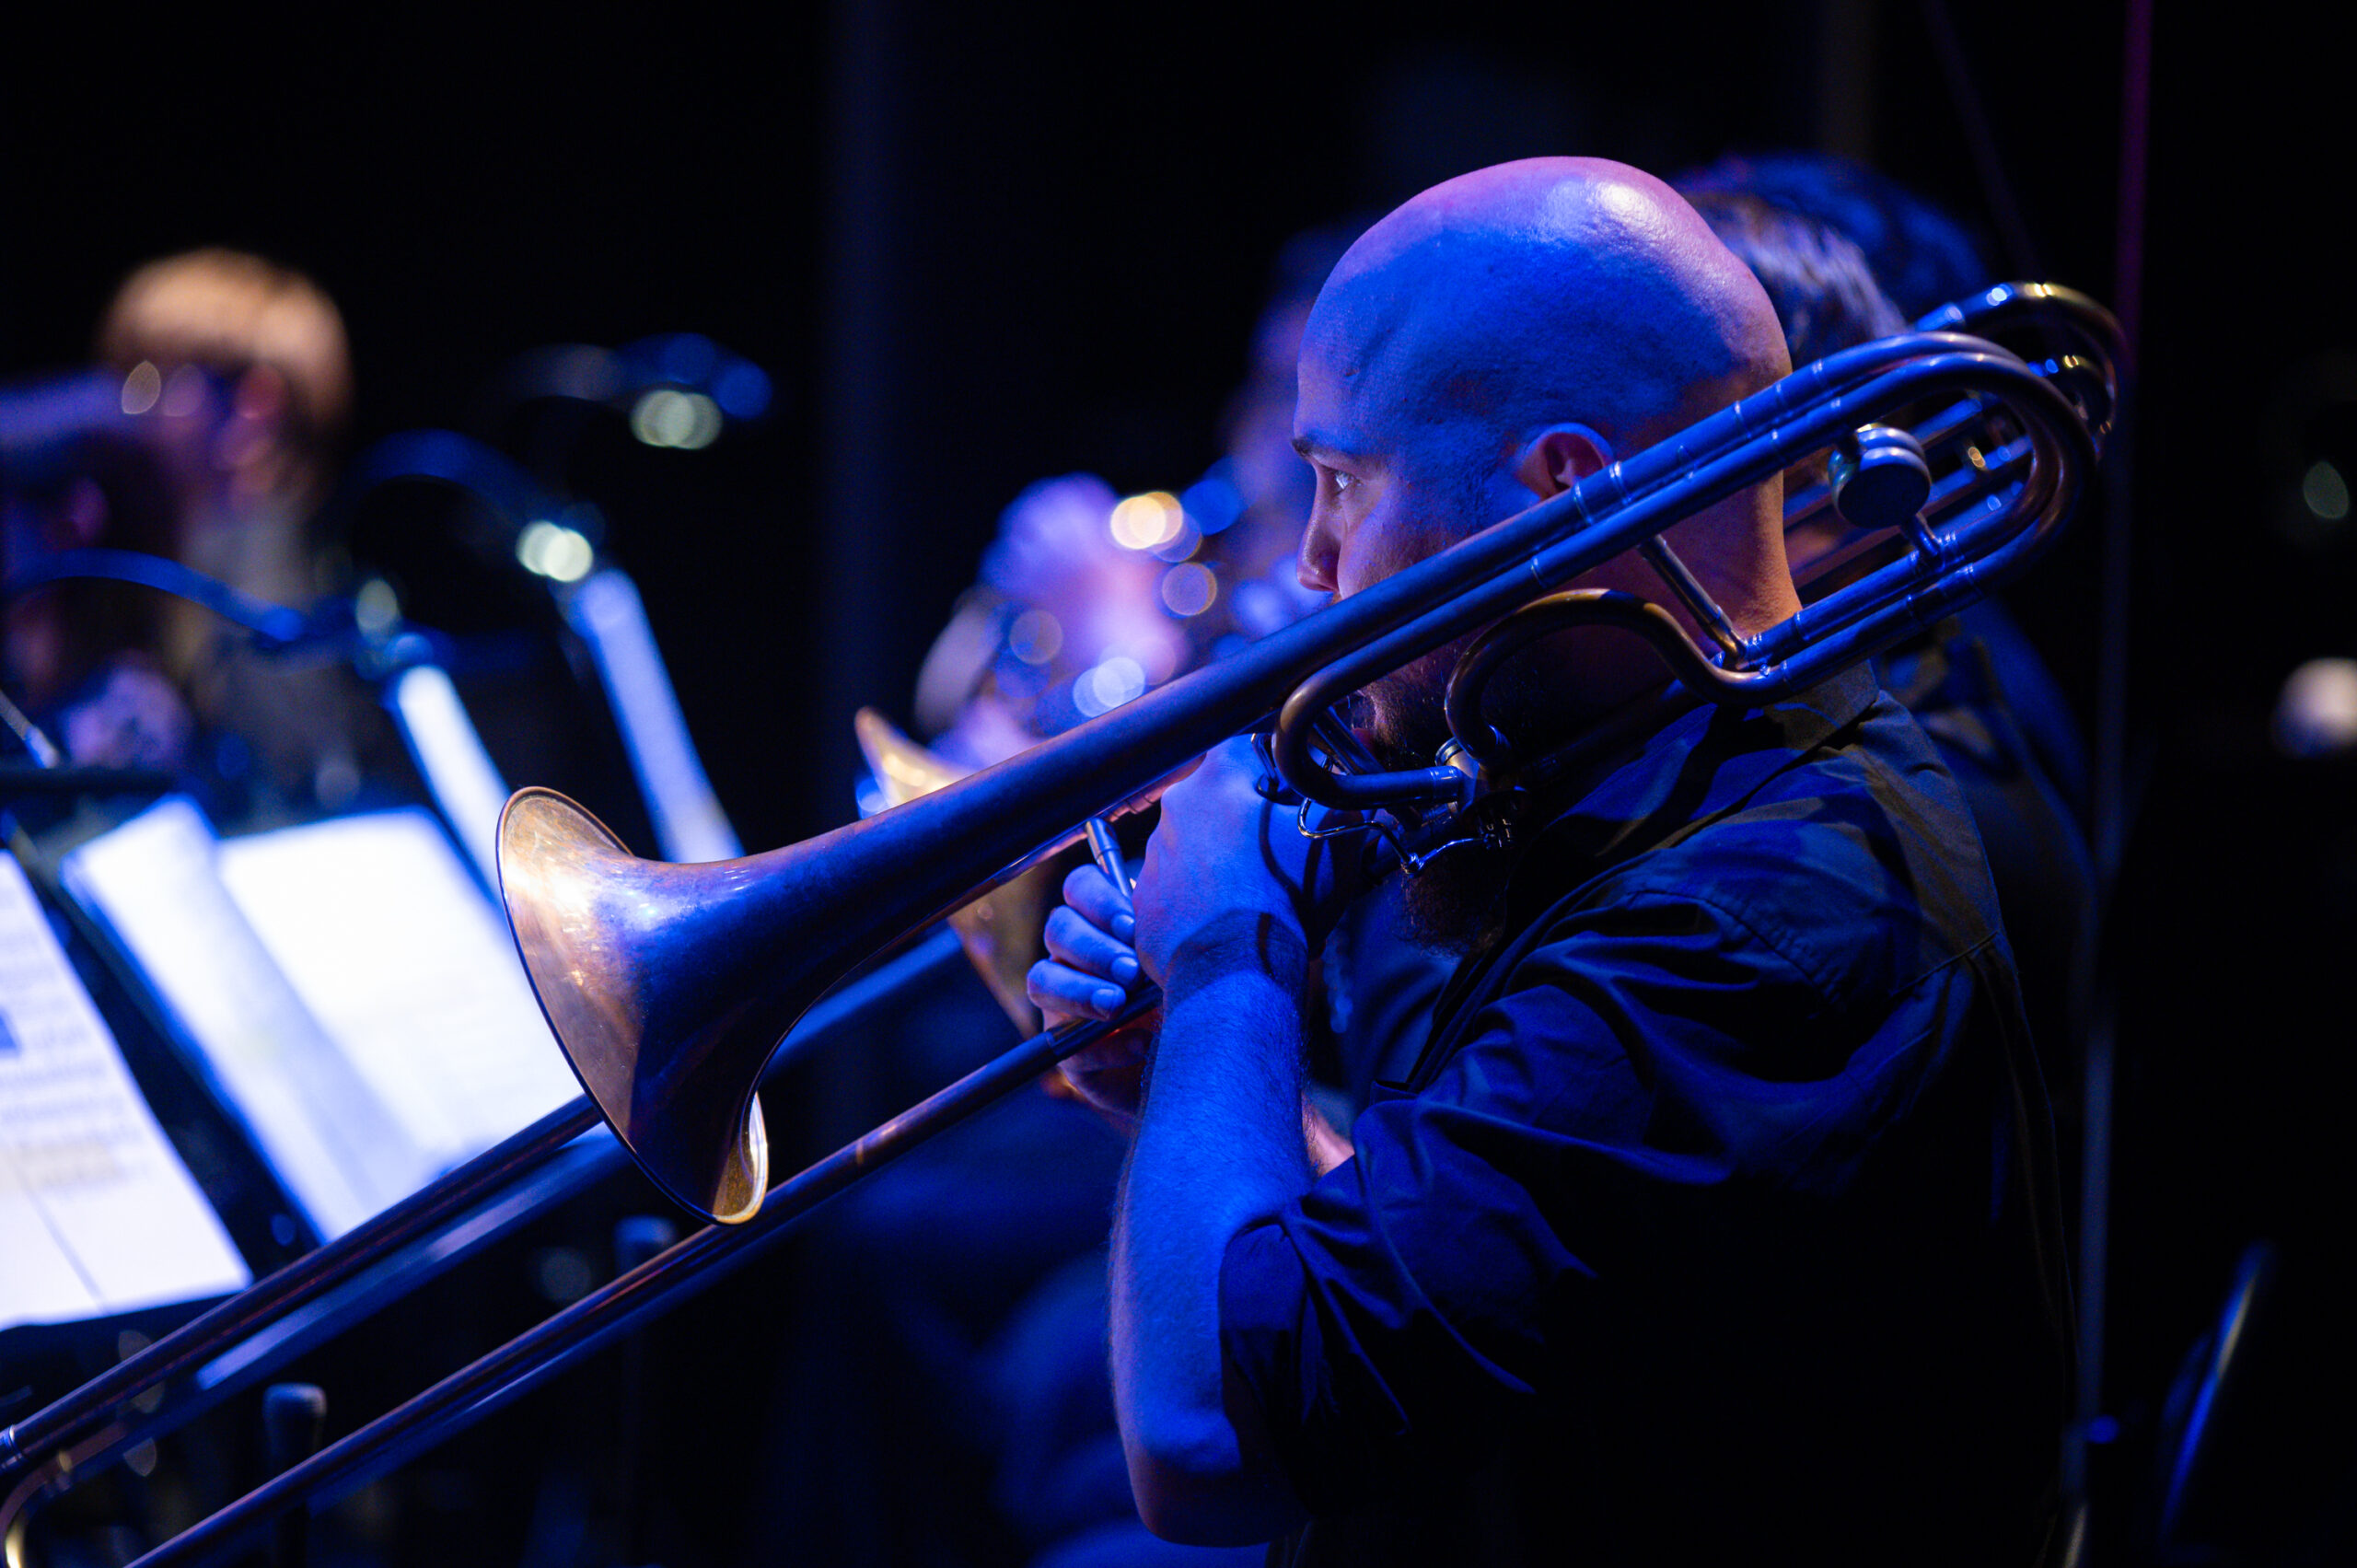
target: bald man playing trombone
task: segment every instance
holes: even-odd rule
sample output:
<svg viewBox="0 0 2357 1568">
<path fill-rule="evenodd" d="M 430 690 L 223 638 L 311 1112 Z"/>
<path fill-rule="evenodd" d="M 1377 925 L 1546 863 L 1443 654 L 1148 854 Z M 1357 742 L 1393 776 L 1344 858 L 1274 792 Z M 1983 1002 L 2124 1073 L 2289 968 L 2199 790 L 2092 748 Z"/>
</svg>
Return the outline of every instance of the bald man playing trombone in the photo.
<svg viewBox="0 0 2357 1568">
<path fill-rule="evenodd" d="M 1446 853 L 1407 888 L 1425 940 L 1464 953 L 1416 1069 L 1334 1140 L 1304 1115 L 1300 1013 L 1309 961 L 1352 889 L 1264 796 L 1249 743 L 1223 745 L 1167 796 L 1132 901 L 1094 867 L 1073 877 L 1030 989 L 1054 1014 L 1102 1016 L 1141 971 L 1164 988 L 1159 1038 L 1067 1064 L 1082 1090 L 1137 1130 L 1114 1225 L 1112 1361 L 1122 1436 L 1140 1511 L 1157 1534 L 1210 1544 L 1279 1539 L 1272 1562 L 2034 1562 L 2048 1536 L 2069 1356 L 2047 1111 L 1984 863 L 1956 788 L 1906 716 L 1857 671 L 1760 709 L 1720 709 L 1686 698 L 1634 638 L 1585 631 L 1537 644 L 1491 691 L 1487 715 L 1523 746 L 1579 744 L 1558 788 L 1507 847 Z M 1299 570 L 1308 586 L 1346 597 L 1782 377 L 1788 368 L 1776 317 L 1754 278 L 1664 184 L 1600 160 L 1548 158 L 1460 176 L 1410 201 L 1354 245 L 1317 299 L 1302 351 L 1295 437 L 1318 481 Z M 1747 635 L 1795 610 L 1773 479 L 1672 528 L 1670 542 Z M 1369 688 L 1375 749 L 1422 764 L 1442 741 L 1448 649 Z M 1583 581 L 1660 596 L 1649 573 L 1624 556 Z"/>
</svg>

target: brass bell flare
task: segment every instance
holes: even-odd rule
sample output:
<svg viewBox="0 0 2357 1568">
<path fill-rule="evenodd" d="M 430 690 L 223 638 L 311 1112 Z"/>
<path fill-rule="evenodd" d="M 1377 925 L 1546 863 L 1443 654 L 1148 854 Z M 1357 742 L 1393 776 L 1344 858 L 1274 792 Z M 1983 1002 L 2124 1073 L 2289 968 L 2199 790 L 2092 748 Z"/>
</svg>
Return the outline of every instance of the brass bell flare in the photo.
<svg viewBox="0 0 2357 1568">
<path fill-rule="evenodd" d="M 768 1183 L 768 1149 L 761 1106 L 738 1055 L 721 1047 L 747 1030 L 773 1046 L 802 1005 L 763 1006 L 739 991 L 719 1002 L 715 987 L 735 978 L 719 948 L 698 950 L 680 940 L 684 928 L 706 931 L 728 903 L 730 861 L 710 865 L 675 865 L 637 859 L 593 815 L 554 791 L 532 787 L 515 794 L 503 812 L 498 832 L 498 871 L 518 951 L 544 1014 L 579 1081 L 637 1161 L 676 1201 L 725 1223 L 740 1223 L 756 1214 Z M 783 1013 L 772 1030 L 765 1018 Z"/>
<path fill-rule="evenodd" d="M 1037 865 L 951 912 L 947 918 L 968 958 L 1020 1036 L 1028 1038 L 1044 1027 L 1040 1015 L 1028 1000 L 1027 980 L 1030 965 L 1044 954 L 1043 930 L 1048 914 L 1061 899 L 1062 862 L 1051 860 Z M 946 786 L 971 772 L 933 752 L 872 708 L 862 707 L 853 717 L 859 745 L 889 805 L 897 807 Z"/>
</svg>

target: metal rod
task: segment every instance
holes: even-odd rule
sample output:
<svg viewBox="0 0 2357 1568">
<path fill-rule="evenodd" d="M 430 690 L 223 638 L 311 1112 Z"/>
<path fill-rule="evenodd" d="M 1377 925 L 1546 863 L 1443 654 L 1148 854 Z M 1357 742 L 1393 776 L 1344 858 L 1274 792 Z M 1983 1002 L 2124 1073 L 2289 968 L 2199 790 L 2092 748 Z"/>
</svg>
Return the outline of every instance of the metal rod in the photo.
<svg viewBox="0 0 2357 1568">
<path fill-rule="evenodd" d="M 1987 209 L 1997 227 L 2013 271 L 2026 275 L 2043 275 L 2038 251 L 1998 146 L 1985 100 L 1977 85 L 1946 0 L 1922 0 L 1922 16 L 1980 183 Z"/>
<path fill-rule="evenodd" d="M 0 1433 L 0 1484 L 19 1472 L 36 1469 L 139 1395 L 219 1356 L 375 1267 L 518 1181 L 599 1121 L 595 1106 L 583 1095 L 341 1237 L 303 1256 Z M 943 929 L 820 1001 L 796 1027 L 779 1058 L 779 1066 L 905 985 L 960 955 L 954 935 Z M 162 1417 L 146 1416 L 137 1423 L 139 1436 L 156 1437 L 181 1423 L 168 1416 L 184 1402 L 176 1400 Z M 75 1458 L 76 1469 L 112 1446 L 103 1444 Z M 0 1508 L 0 1521 L 13 1516 L 13 1505 Z"/>
<path fill-rule="evenodd" d="M 2130 0 L 2124 20 L 2120 144 L 2114 288 L 2121 336 L 2115 404 L 2120 431 L 2101 473 L 2104 498 L 2090 835 L 2096 877 L 2096 947 L 2107 946 L 2131 816 L 2127 773 L 2130 729 L 2134 481 L 2133 407 L 2139 383 L 2154 15 L 2149 0 Z M 2065 1444 L 2064 1502 L 2082 1515 L 2107 1509 L 2113 1500 L 2091 1454 L 2107 1414 L 2109 1230 L 2117 1089 L 2119 1002 L 2116 984 L 2099 970 L 2096 951 L 2080 954 L 2073 986 L 2074 1006 L 2084 1022 L 2079 1211 L 2077 1384 L 2073 1423 Z"/>
<path fill-rule="evenodd" d="M 1727 616 L 1663 536 L 1657 534 L 1639 546 L 1639 552 L 1653 568 L 1658 579 L 1673 592 L 1704 631 L 1725 655 L 1734 656 L 1741 651 L 1741 639 Z"/>
<path fill-rule="evenodd" d="M 284 1510 L 364 1481 L 505 1405 L 620 1331 L 713 1283 L 794 1220 L 866 1175 L 1036 1077 L 1052 1065 L 1160 1007 L 1160 993 L 1150 984 L 1142 986 L 1112 1021 L 1084 1023 L 1036 1035 L 770 1190 L 757 1215 L 739 1225 L 711 1225 L 212 1515 L 136 1561 L 134 1568 L 160 1568 L 234 1547 Z"/>
<path fill-rule="evenodd" d="M 24 1420 L 0 1431 L 0 1480 L 29 1465 L 140 1393 L 219 1353 L 223 1346 L 354 1276 L 402 1245 L 453 1217 L 598 1124 L 598 1111 L 586 1097 L 580 1097 L 337 1238 L 297 1259 Z"/>
</svg>

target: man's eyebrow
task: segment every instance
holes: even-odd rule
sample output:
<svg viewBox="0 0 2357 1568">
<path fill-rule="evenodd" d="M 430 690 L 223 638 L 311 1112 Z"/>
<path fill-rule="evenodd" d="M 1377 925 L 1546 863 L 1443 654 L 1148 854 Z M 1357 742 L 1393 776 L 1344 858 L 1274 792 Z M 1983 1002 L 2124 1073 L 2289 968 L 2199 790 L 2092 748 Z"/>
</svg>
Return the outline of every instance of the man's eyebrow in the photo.
<svg viewBox="0 0 2357 1568">
<path fill-rule="evenodd" d="M 1322 456 L 1338 457 L 1348 457 L 1352 455 L 1347 447 L 1341 447 L 1330 439 L 1313 433 L 1306 433 L 1295 436 L 1291 442 L 1293 448 L 1306 459 L 1316 460 Z"/>
</svg>

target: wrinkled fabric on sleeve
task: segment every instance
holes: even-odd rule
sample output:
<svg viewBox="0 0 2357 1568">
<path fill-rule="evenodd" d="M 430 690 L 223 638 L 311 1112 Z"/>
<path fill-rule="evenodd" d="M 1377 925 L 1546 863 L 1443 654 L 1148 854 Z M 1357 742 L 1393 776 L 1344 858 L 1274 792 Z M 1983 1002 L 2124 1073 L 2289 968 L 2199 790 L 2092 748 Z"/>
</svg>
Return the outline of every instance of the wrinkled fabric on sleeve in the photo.
<svg viewBox="0 0 2357 1568">
<path fill-rule="evenodd" d="M 1730 746 L 1713 795 L 1547 906 L 1459 995 L 1414 1090 L 1372 1106 L 1353 1129 L 1358 1156 L 1227 1249 L 1220 1287 L 1224 1352 L 1260 1408 L 1289 1480 L 1320 1521 L 1446 1516 L 1517 1553 L 1556 1521 L 1594 1542 L 1741 1551 L 1766 1532 L 1912 1516 L 1917 1530 L 2002 1491 L 2001 1522 L 1950 1537 L 1976 1548 L 2035 1511 L 2041 1425 L 2058 1408 L 2055 1286 L 2036 1208 L 2038 1087 L 1977 851 L 1959 850 L 1938 779 L 1916 780 L 1922 737 L 1878 703 L 1848 749 Z M 1609 783 L 1589 805 L 1619 832 L 1675 790 L 1711 737 Z"/>
</svg>

